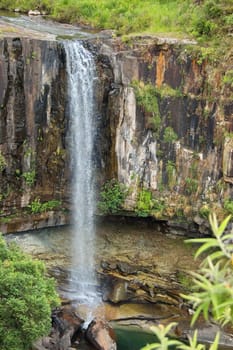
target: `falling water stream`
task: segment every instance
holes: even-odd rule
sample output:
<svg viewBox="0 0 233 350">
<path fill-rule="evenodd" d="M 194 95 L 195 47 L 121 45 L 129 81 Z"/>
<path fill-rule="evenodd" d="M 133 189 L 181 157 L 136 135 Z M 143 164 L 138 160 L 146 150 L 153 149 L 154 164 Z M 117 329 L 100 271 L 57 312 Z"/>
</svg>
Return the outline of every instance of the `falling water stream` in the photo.
<svg viewBox="0 0 233 350">
<path fill-rule="evenodd" d="M 93 144 L 93 122 L 95 106 L 94 101 L 94 88 L 96 77 L 95 64 L 91 53 L 83 45 L 81 41 L 70 41 L 64 43 L 66 55 L 66 61 L 68 81 L 68 101 L 69 127 L 69 142 L 71 158 L 73 219 L 72 258 L 72 267 L 70 279 L 70 288 L 71 292 L 76 294 L 78 301 L 91 303 L 96 301 L 96 282 L 94 264 L 95 238 L 95 231 L 94 216 L 95 206 L 94 177 L 92 160 Z"/>
</svg>

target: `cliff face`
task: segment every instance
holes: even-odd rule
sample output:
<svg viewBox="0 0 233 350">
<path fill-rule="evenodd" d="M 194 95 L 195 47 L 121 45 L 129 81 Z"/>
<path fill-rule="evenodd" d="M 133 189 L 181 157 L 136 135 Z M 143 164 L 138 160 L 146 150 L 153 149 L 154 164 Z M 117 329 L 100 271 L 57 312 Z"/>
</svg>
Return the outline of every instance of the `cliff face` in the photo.
<svg viewBox="0 0 233 350">
<path fill-rule="evenodd" d="M 225 78 L 233 65 L 231 54 L 222 63 L 211 61 L 193 42 L 145 37 L 135 39 L 126 46 L 116 40 L 110 55 L 107 46 L 103 45 L 101 50 L 110 56 L 114 74 L 114 84 L 109 95 L 108 112 L 110 123 L 112 146 L 111 152 L 112 164 L 112 176 L 117 178 L 127 186 L 129 194 L 125 204 L 125 209 L 139 211 L 143 215 L 151 214 L 158 218 L 174 218 L 181 221 L 186 217 L 195 218 L 201 224 L 201 217 L 207 217 L 209 210 L 214 210 L 223 216 L 227 213 L 220 209 L 228 200 L 232 201 L 233 167 L 232 155 L 233 151 L 233 85 Z"/>
<path fill-rule="evenodd" d="M 103 184 L 107 179 L 116 178 L 129 188 L 125 209 L 132 211 L 138 210 L 138 199 L 143 191 L 151 194 L 151 203 L 146 213 L 164 219 L 189 217 L 193 218 L 201 207 L 216 208 L 232 197 L 233 171 L 233 122 L 232 85 L 224 81 L 225 66 L 215 66 L 203 57 L 198 56 L 194 44 L 172 40 L 164 40 L 147 37 L 135 39 L 126 45 L 117 39 L 90 40 L 87 44 L 95 55 L 99 79 L 96 95 L 97 107 L 96 124 L 95 161 L 98 183 Z M 67 151 L 68 124 L 69 118 L 66 108 L 67 93 L 66 88 L 65 54 L 61 43 L 57 41 L 13 37 L 0 40 L 0 193 L 2 216 L 11 215 L 24 210 L 34 202 L 47 202 L 55 199 L 62 203 L 58 207 L 69 208 L 69 155 Z M 232 63 L 229 55 L 227 66 Z"/>
<path fill-rule="evenodd" d="M 5 209 L 14 207 L 24 207 L 28 205 L 31 198 L 39 194 L 41 198 L 46 199 L 46 196 L 60 198 L 64 193 L 66 186 L 66 180 L 64 174 L 64 167 L 65 131 L 66 127 L 65 110 L 64 59 L 62 49 L 56 42 L 32 39 L 9 38 L 0 41 L 0 101 L 1 105 L 0 124 L 0 149 L 2 161 L 1 182 L 1 197 Z"/>
</svg>

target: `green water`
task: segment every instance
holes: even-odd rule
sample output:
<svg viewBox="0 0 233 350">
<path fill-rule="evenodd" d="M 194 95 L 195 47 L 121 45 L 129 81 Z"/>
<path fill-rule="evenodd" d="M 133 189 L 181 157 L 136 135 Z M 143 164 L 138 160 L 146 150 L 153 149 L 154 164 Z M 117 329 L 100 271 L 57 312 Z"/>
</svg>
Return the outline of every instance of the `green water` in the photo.
<svg viewBox="0 0 233 350">
<path fill-rule="evenodd" d="M 141 349 L 148 344 L 151 344 L 157 342 L 157 339 L 155 335 L 151 333 L 147 332 L 146 332 L 135 326 L 136 327 L 128 326 L 121 326 L 118 328 L 114 328 L 115 334 L 116 334 L 117 350 L 139 350 Z M 174 350 L 175 348 L 176 347 L 172 346 L 168 348 L 171 350 Z"/>
<path fill-rule="evenodd" d="M 148 344 L 151 344 L 157 341 L 157 339 L 155 335 L 151 333 L 146 332 L 135 326 L 136 327 L 128 326 L 122 326 L 122 325 L 117 327 L 113 327 L 116 335 L 117 349 L 118 350 L 139 350 Z M 219 345 L 218 349 L 221 350 L 231 350 L 232 348 L 231 346 L 223 345 Z M 206 347 L 210 346 L 210 343 L 205 343 Z M 176 348 L 174 347 L 170 347 L 170 350 L 174 350 Z"/>
<path fill-rule="evenodd" d="M 137 327 L 121 326 L 114 329 L 116 336 L 117 346 L 117 350 L 139 350 L 144 346 L 151 343 L 156 342 L 156 338 L 154 334 L 150 333 L 144 332 Z"/>
<path fill-rule="evenodd" d="M 19 17 L 19 14 L 15 12 L 3 10 L 0 10 L 0 16 L 9 17 L 16 18 L 14 17 Z"/>
</svg>

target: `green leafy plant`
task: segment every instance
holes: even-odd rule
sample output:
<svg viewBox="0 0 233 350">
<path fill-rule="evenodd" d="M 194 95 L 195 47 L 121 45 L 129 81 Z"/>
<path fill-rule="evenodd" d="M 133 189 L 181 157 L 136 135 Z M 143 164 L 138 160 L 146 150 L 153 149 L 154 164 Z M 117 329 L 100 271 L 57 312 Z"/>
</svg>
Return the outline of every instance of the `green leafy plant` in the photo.
<svg viewBox="0 0 233 350">
<path fill-rule="evenodd" d="M 36 58 L 36 52 L 32 51 L 31 54 L 31 58 L 34 59 Z"/>
<path fill-rule="evenodd" d="M 150 121 L 153 126 L 154 131 L 157 132 L 160 130 L 161 124 L 161 118 L 160 114 L 158 98 L 159 96 L 157 89 L 151 84 L 144 84 L 143 82 L 135 81 L 132 84 L 133 87 L 135 92 L 136 100 L 138 104 L 147 114 L 151 115 Z"/>
<path fill-rule="evenodd" d="M 210 209 L 208 205 L 207 204 L 203 205 L 199 210 L 199 213 L 202 218 L 207 219 L 208 219 L 208 218 L 210 214 Z"/>
<path fill-rule="evenodd" d="M 151 350 L 155 349 L 164 350 L 168 350 L 177 345 L 179 345 L 181 344 L 178 340 L 169 338 L 168 335 L 172 328 L 174 328 L 176 325 L 177 324 L 173 322 L 166 326 L 165 326 L 161 324 L 157 327 L 151 327 L 151 329 L 156 336 L 158 340 L 158 342 L 151 344 L 149 344 L 142 348 L 142 350 Z"/>
<path fill-rule="evenodd" d="M 205 350 L 206 348 L 206 346 L 202 344 L 198 344 L 198 331 L 196 330 L 195 329 L 193 337 L 188 336 L 189 344 L 180 344 L 178 348 L 180 350 Z M 218 350 L 218 345 L 220 336 L 218 332 L 213 343 L 209 348 L 209 350 Z"/>
<path fill-rule="evenodd" d="M 169 142 L 173 142 L 177 141 L 178 137 L 178 136 L 175 132 L 172 127 L 166 127 L 164 131 L 163 141 L 169 143 Z"/>
<path fill-rule="evenodd" d="M 35 214 L 45 212 L 56 209 L 57 208 L 61 205 L 61 201 L 57 200 L 52 200 L 42 203 L 41 202 L 39 198 L 35 198 L 28 206 L 29 210 L 30 208 L 31 213 Z"/>
<path fill-rule="evenodd" d="M 36 174 L 35 170 L 30 170 L 32 171 L 24 172 L 22 175 L 22 176 L 24 179 L 27 185 L 32 186 L 35 182 Z"/>
<path fill-rule="evenodd" d="M 153 207 L 153 203 L 152 194 L 149 190 L 143 189 L 140 192 L 139 190 L 136 206 L 136 212 L 138 216 L 142 217 L 146 217 L 150 214 Z"/>
<path fill-rule="evenodd" d="M 184 289 L 185 287 L 185 290 L 191 291 L 193 290 L 192 277 L 191 275 L 190 277 L 190 274 L 184 271 L 177 271 L 176 275 L 177 281 L 181 284 Z"/>
<path fill-rule="evenodd" d="M 191 325 L 193 325 L 202 313 L 206 320 L 214 319 L 218 323 L 222 325 L 233 324 L 233 233 L 225 233 L 226 229 L 231 219 L 231 216 L 226 217 L 219 225 L 215 214 L 209 215 L 209 220 L 213 235 L 213 237 L 209 237 L 192 239 L 187 240 L 188 243 L 195 243 L 200 245 L 196 252 L 195 259 L 204 253 L 204 258 L 201 264 L 199 272 L 190 273 L 193 280 L 193 290 L 189 295 L 180 295 L 189 302 L 194 309 Z M 170 330 L 177 325 L 172 323 L 165 327 L 160 325 L 152 328 L 158 340 L 157 342 L 146 346 L 141 350 L 149 350 L 156 349 L 165 350 L 169 349 L 169 345 L 173 345 L 173 349 L 182 350 L 205 350 L 206 346 L 198 343 L 198 334 L 197 330 L 194 332 L 193 337 L 189 337 L 189 344 L 185 344 L 175 339 L 173 344 L 169 343 L 174 335 Z M 220 336 L 218 332 L 214 341 L 209 348 L 209 350 L 217 350 Z"/>
<path fill-rule="evenodd" d="M 172 349 L 183 350 L 206 350 L 206 346 L 198 343 L 198 333 L 196 329 L 194 332 L 193 337 L 189 336 L 188 337 L 189 344 L 185 343 L 183 343 L 180 341 L 176 339 L 172 339 L 171 329 L 176 327 L 177 323 L 172 323 L 166 326 L 160 324 L 157 326 L 151 327 L 151 329 L 154 333 L 158 340 L 156 343 L 149 344 L 142 348 L 141 350 L 152 350 L 156 349 L 161 350 L 168 350 Z M 218 350 L 219 337 L 220 337 L 218 332 L 213 343 L 208 349 L 211 350 Z"/>
<path fill-rule="evenodd" d="M 230 70 L 226 71 L 224 76 L 223 79 L 223 83 L 232 87 L 233 87 L 233 70 Z"/>
<path fill-rule="evenodd" d="M 5 168 L 7 164 L 5 158 L 0 150 L 0 172 L 2 172 Z"/>
<path fill-rule="evenodd" d="M 170 86 L 166 84 L 162 84 L 161 86 L 156 88 L 157 93 L 163 98 L 170 97 L 180 97 L 182 96 L 182 92 L 178 89 L 175 89 Z"/>
<path fill-rule="evenodd" d="M 98 203 L 98 207 L 103 214 L 108 214 L 108 213 L 112 214 L 116 213 L 121 209 L 123 205 L 128 192 L 126 186 L 120 183 L 115 179 L 112 179 L 104 184 L 100 193 L 100 199 Z"/>
<path fill-rule="evenodd" d="M 164 199 L 160 198 L 153 198 L 152 201 L 152 213 L 160 213 L 158 212 L 162 213 L 166 207 L 166 205 Z"/>
<path fill-rule="evenodd" d="M 229 199 L 228 199 L 224 201 L 224 208 L 229 214 L 233 215 L 233 200 Z"/>
<path fill-rule="evenodd" d="M 198 180 L 188 177 L 185 180 L 185 189 L 186 193 L 190 195 L 197 192 L 198 186 Z"/>
<path fill-rule="evenodd" d="M 169 159 L 166 165 L 166 170 L 168 178 L 168 185 L 171 190 L 174 186 L 176 182 L 176 166 L 174 162 L 170 160 Z"/>
<path fill-rule="evenodd" d="M 192 325 L 202 312 L 207 321 L 211 315 L 214 319 L 220 323 L 225 324 L 233 321 L 233 272 L 232 268 L 233 246 L 233 234 L 231 233 L 227 234 L 224 232 L 232 216 L 228 216 L 219 226 L 216 217 L 214 214 L 209 217 L 211 227 L 214 237 L 201 238 L 188 240 L 191 243 L 202 243 L 195 256 L 196 258 L 200 255 L 208 252 L 208 255 L 204 259 L 199 273 L 193 273 L 195 286 L 196 284 L 197 291 L 188 296 L 183 296 L 194 304 L 195 312 L 192 321 Z"/>
<path fill-rule="evenodd" d="M 52 309 L 59 304 L 59 299 L 55 289 L 54 279 L 47 278 L 44 264 L 24 254 L 15 246 L 8 246 L 2 237 L 0 237 L 0 278 L 1 282 L 0 287 L 0 338 L 1 350 L 30 350 L 33 342 L 42 336 L 48 334 L 51 328 L 51 313 Z"/>
</svg>

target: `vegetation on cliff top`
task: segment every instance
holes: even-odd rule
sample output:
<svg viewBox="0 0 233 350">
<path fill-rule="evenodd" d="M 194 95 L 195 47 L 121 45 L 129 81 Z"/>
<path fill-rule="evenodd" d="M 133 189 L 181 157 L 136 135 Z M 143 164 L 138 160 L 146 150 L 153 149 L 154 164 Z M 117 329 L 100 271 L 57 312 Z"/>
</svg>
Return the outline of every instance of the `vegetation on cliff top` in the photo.
<svg viewBox="0 0 233 350">
<path fill-rule="evenodd" d="M 1 0 L 0 4 L 0 8 L 4 9 L 13 10 L 17 8 L 22 11 L 27 11 L 31 9 L 38 9 L 46 12 L 55 19 L 66 22 L 90 25 L 97 28 L 104 29 L 112 29 L 116 30 L 117 34 L 126 34 L 138 32 L 159 33 L 183 33 L 190 34 L 198 38 L 211 39 L 219 41 L 220 36 L 226 40 L 231 37 L 233 24 L 233 0 L 97 0 L 39 0 Z"/>
</svg>

